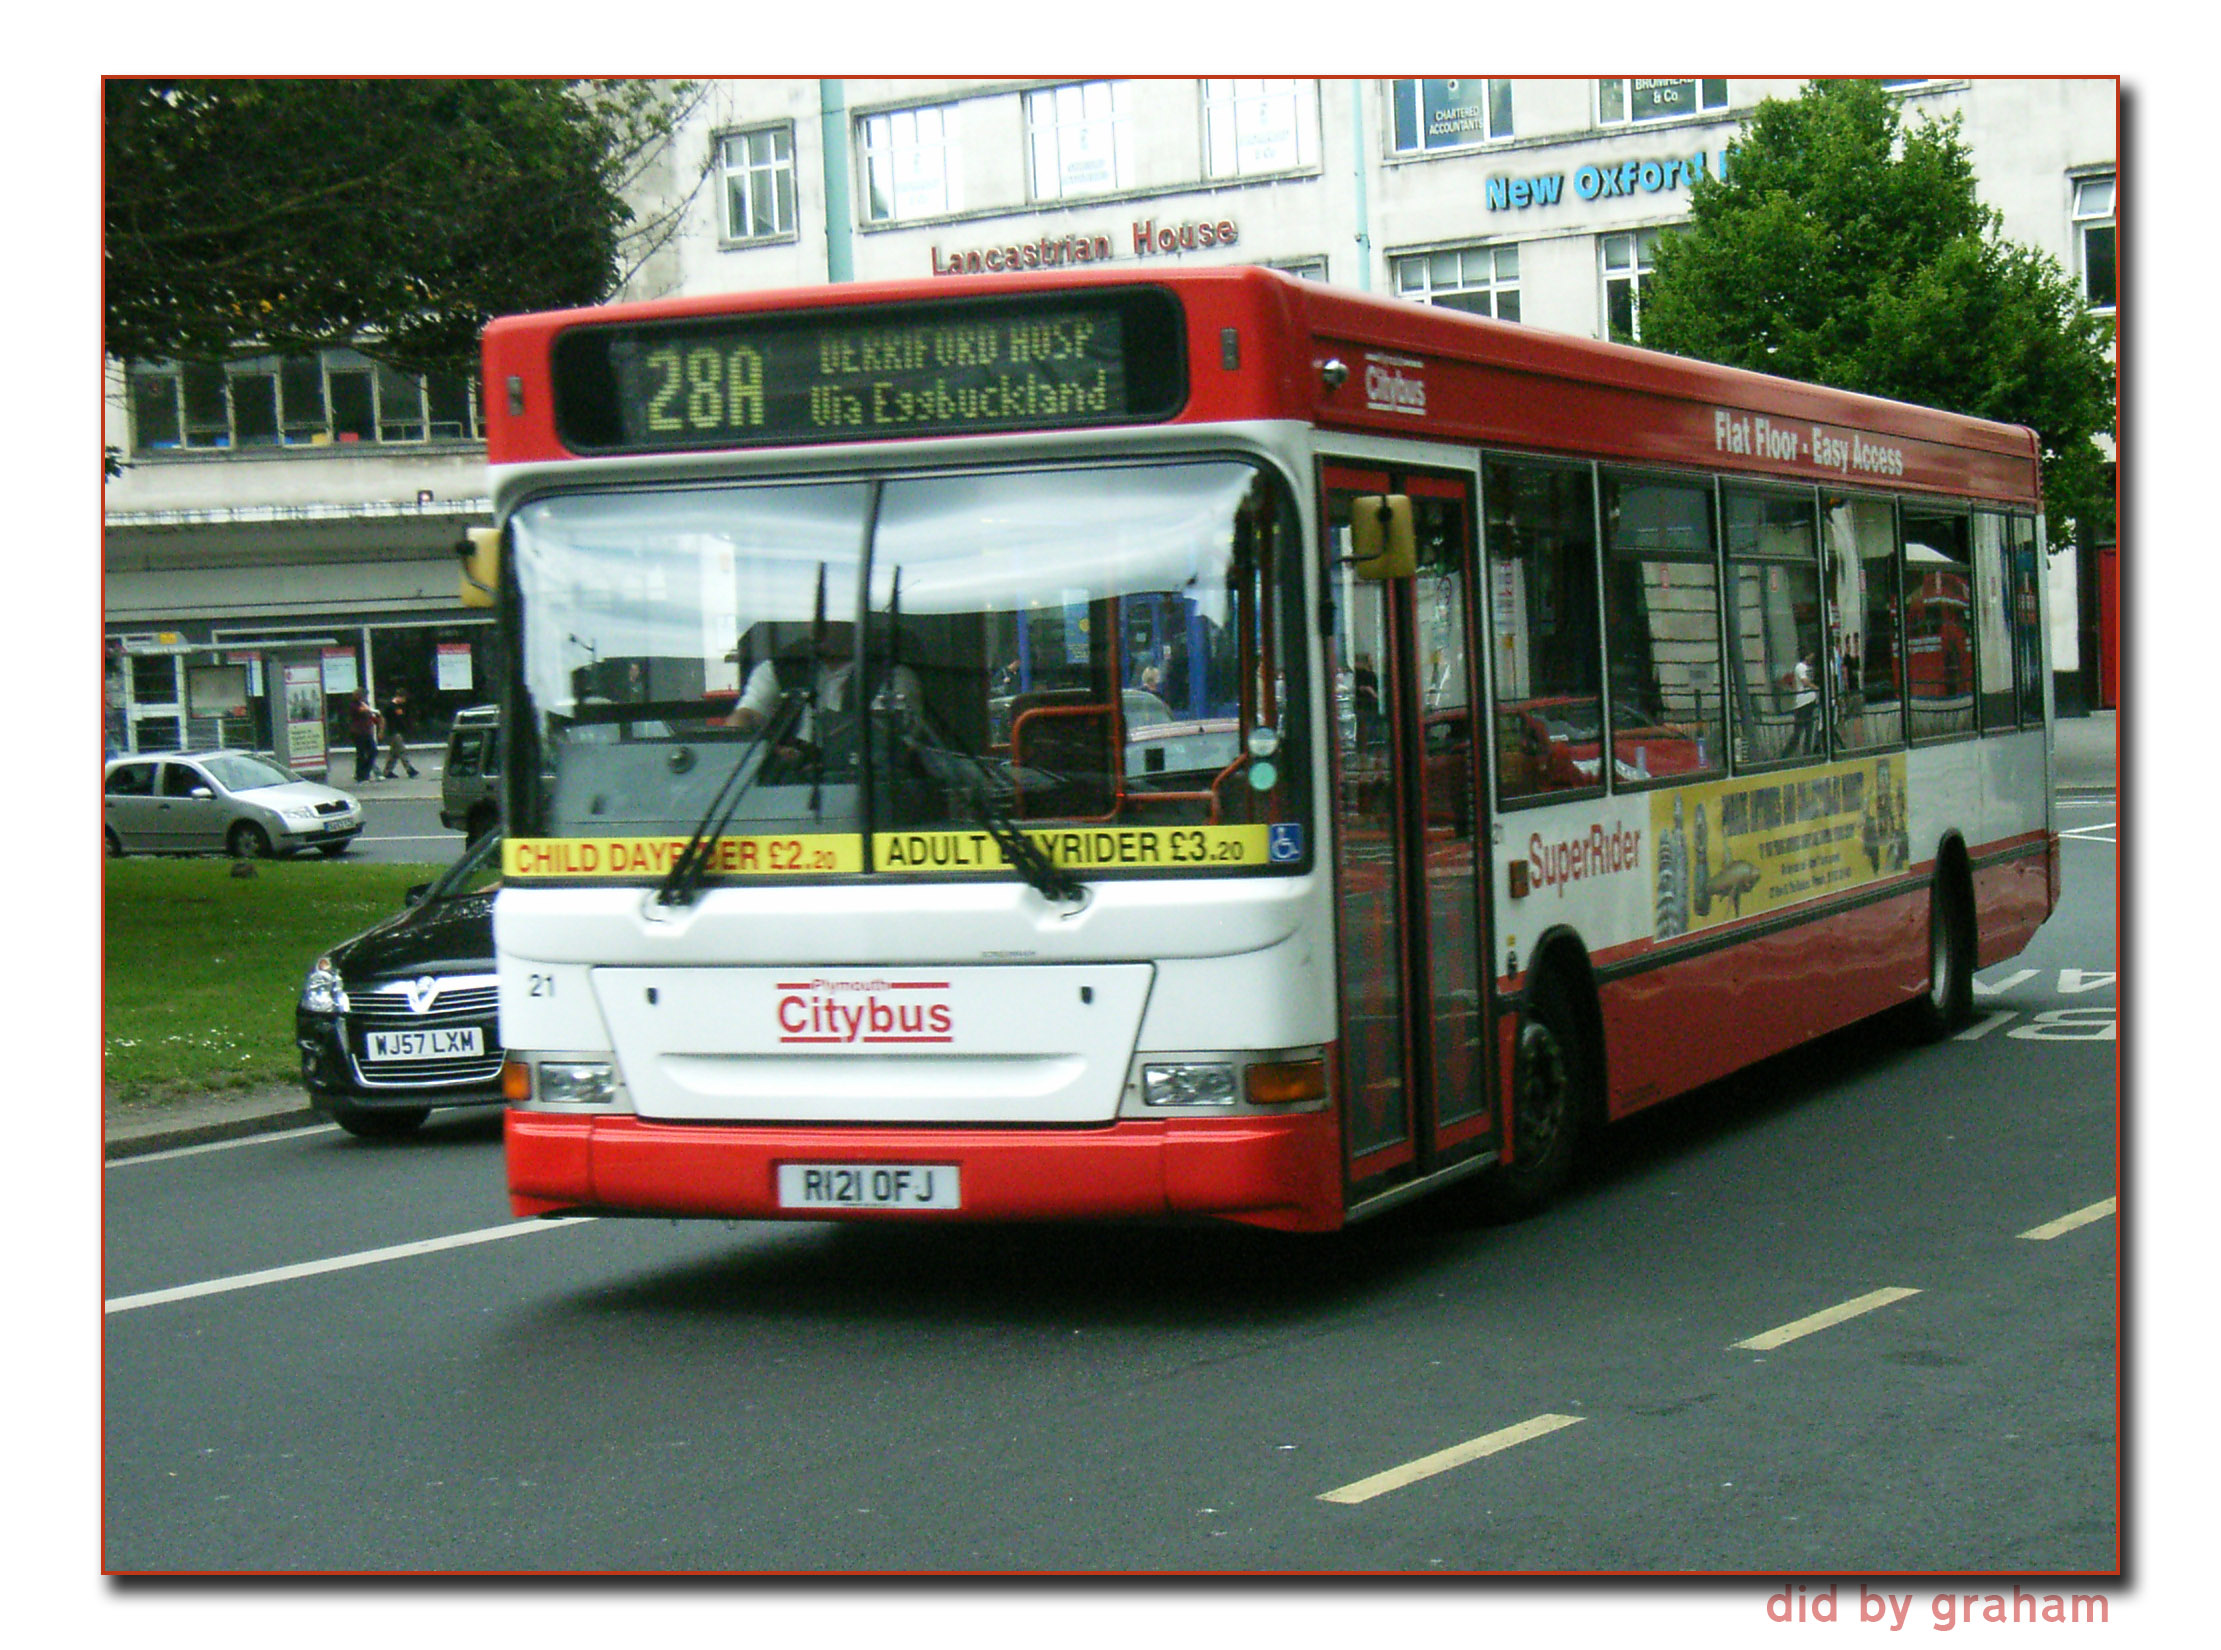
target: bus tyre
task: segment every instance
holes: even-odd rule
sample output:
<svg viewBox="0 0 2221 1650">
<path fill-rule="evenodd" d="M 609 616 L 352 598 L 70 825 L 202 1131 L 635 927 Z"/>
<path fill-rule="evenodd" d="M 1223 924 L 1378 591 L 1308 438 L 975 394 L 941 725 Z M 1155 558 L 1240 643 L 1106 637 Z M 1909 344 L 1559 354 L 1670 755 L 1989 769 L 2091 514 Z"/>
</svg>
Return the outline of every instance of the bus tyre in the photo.
<svg viewBox="0 0 2221 1650">
<path fill-rule="evenodd" d="M 428 1117 L 430 1108 L 365 1108 L 334 1097 L 322 1097 L 317 1104 L 341 1129 L 359 1138 L 374 1139 L 396 1138 L 414 1132 Z"/>
<path fill-rule="evenodd" d="M 1916 1041 L 1937 1042 L 1966 1024 L 1972 1017 L 1975 942 L 1971 906 L 1961 879 L 1940 864 L 1931 887 L 1928 926 L 1929 981 L 1922 995 L 1908 1006 L 1907 1022 Z"/>
<path fill-rule="evenodd" d="M 1521 1219 L 1540 1211 L 1568 1182 L 1578 1159 L 1591 1101 L 1579 1036 L 1579 1023 L 1561 975 L 1544 972 L 1532 982 L 1519 1025 L 1514 1058 L 1510 1162 L 1495 1166 L 1483 1179 L 1484 1213 L 1497 1220 Z"/>
</svg>

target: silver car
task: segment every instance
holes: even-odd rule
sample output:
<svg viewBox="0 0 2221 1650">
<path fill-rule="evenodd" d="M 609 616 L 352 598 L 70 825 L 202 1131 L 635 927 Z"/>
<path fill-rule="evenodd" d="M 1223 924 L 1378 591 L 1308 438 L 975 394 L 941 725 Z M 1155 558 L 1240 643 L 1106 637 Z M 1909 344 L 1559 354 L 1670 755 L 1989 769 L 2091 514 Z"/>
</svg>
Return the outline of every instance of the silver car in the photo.
<svg viewBox="0 0 2221 1650">
<path fill-rule="evenodd" d="M 267 758 L 242 751 L 125 756 L 106 763 L 104 840 L 108 854 L 227 852 L 239 858 L 289 854 L 312 847 L 329 857 L 343 853 L 365 824 L 360 802 L 344 792 L 302 778 Z"/>
</svg>

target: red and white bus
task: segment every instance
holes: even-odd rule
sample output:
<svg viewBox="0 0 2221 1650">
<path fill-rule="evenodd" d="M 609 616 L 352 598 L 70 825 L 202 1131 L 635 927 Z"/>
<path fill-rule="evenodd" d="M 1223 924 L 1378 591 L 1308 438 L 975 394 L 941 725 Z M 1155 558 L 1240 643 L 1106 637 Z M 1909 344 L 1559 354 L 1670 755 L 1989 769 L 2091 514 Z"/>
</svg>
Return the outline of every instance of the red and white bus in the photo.
<svg viewBox="0 0 2221 1650">
<path fill-rule="evenodd" d="M 508 834 L 497 917 L 511 1202 L 517 1213 L 951 1220 L 1197 1215 L 1322 1231 L 1469 1178 L 1515 1212 L 1555 1191 L 1586 1132 L 1832 1029 L 1893 1009 L 1937 1033 L 1969 1014 L 1972 972 L 2020 950 L 2057 903 L 2036 441 L 2030 432 L 1237 268 L 1147 277 L 1011 276 L 681 299 L 498 321 L 483 349 L 498 542 L 481 558 L 507 638 Z"/>
</svg>

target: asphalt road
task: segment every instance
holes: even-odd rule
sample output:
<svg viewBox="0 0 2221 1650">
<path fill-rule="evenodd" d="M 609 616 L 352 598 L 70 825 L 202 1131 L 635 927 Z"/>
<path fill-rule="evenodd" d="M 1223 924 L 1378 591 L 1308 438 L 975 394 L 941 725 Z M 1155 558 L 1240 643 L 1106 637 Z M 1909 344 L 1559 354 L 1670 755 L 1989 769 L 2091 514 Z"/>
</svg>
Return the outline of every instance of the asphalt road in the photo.
<svg viewBox="0 0 2221 1650">
<path fill-rule="evenodd" d="M 115 1163 L 106 1171 L 105 1566 L 112 1570 L 1332 1571 L 2106 1571 L 2117 1565 L 2114 864 L 2109 805 L 2067 810 L 2068 900 L 2025 957 L 1984 973 L 1983 1018 L 1960 1038 L 1918 1050 L 1860 1027 L 1616 1130 L 1592 1179 L 1540 1219 L 1493 1229 L 1431 1205 L 1322 1241 L 1224 1229 L 915 1229 L 508 1220 L 493 1120 L 452 1119 L 390 1146 L 319 1130 Z"/>
<path fill-rule="evenodd" d="M 428 787 L 402 782 L 401 793 L 381 793 L 377 784 L 354 788 L 365 809 L 365 826 L 342 860 L 358 862 L 447 864 L 458 857 L 464 845 L 463 835 L 440 824 L 436 789 L 431 796 L 416 794 Z"/>
</svg>

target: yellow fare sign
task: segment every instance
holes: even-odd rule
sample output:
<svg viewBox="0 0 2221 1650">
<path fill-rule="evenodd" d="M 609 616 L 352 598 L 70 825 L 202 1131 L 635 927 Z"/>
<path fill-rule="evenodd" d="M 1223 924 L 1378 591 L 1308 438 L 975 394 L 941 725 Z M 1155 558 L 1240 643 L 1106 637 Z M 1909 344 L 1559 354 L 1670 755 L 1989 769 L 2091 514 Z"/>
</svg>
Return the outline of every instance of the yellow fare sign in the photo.
<svg viewBox="0 0 2221 1650">
<path fill-rule="evenodd" d="M 506 880 L 624 878 L 666 875 L 687 843 L 684 837 L 627 837 L 623 838 L 509 838 L 503 844 L 503 873 Z M 706 872 L 713 876 L 765 876 L 858 873 L 863 869 L 860 834 L 833 834 L 800 836 L 755 835 L 722 837 L 712 850 Z"/>
<path fill-rule="evenodd" d="M 1078 870 L 1226 868 L 1267 864 L 1271 833 L 1266 825 L 1036 829 L 1024 833 L 1055 863 Z M 686 843 L 681 837 L 567 838 L 510 838 L 503 844 L 503 874 L 511 881 L 657 877 L 667 874 Z M 861 874 L 865 869 L 861 835 L 830 833 L 804 836 L 757 835 L 724 837 L 713 849 L 706 873 L 713 877 Z M 998 842 L 984 830 L 878 832 L 872 839 L 873 868 L 889 873 L 1002 874 L 1013 869 Z"/>
<path fill-rule="evenodd" d="M 1028 829 L 1023 833 L 1056 865 L 1082 870 L 1222 867 L 1266 864 L 1270 833 L 1266 825 Z M 992 835 L 983 830 L 876 833 L 873 840 L 876 869 L 891 872 L 1003 872 L 1011 865 Z"/>
</svg>

